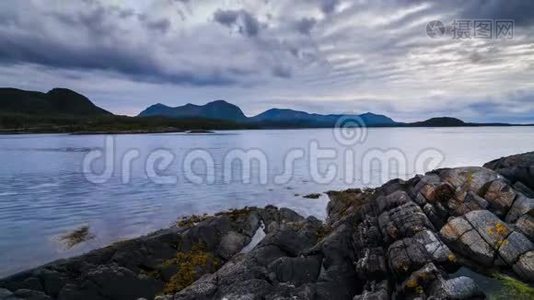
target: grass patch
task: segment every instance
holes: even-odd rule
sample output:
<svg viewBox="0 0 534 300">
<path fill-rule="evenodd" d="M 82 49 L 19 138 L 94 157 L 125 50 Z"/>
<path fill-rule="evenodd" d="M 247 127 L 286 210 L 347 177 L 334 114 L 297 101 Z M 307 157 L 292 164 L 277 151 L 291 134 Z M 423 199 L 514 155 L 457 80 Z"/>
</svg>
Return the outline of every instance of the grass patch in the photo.
<svg viewBox="0 0 534 300">
<path fill-rule="evenodd" d="M 59 239 L 65 246 L 69 249 L 75 246 L 76 245 L 86 241 L 94 238 L 95 236 L 90 232 L 90 228 L 87 224 L 76 229 L 61 236 Z"/>
<path fill-rule="evenodd" d="M 496 273 L 492 276 L 503 284 L 503 289 L 494 295 L 490 295 L 489 299 L 494 300 L 500 300 L 523 299 L 534 299 L 534 287 L 527 284 L 512 277 L 500 273 Z"/>
</svg>

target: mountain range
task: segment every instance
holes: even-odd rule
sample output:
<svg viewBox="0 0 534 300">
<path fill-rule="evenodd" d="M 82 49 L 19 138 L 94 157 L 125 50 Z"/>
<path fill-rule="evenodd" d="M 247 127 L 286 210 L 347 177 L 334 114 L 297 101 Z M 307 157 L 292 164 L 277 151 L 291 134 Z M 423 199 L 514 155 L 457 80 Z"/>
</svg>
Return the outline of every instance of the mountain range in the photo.
<svg viewBox="0 0 534 300">
<path fill-rule="evenodd" d="M 200 106 L 189 103 L 183 106 L 175 107 L 170 107 L 160 103 L 150 106 L 139 114 L 140 117 L 152 117 L 156 116 L 173 118 L 178 119 L 196 118 L 224 120 L 225 121 L 243 122 L 247 120 L 247 118 L 239 107 L 223 100 L 217 100 Z"/>
<path fill-rule="evenodd" d="M 425 121 L 410 123 L 397 122 L 387 116 L 369 112 L 361 114 L 319 114 L 289 109 L 273 108 L 252 117 L 247 117 L 239 107 L 224 100 L 218 100 L 202 105 L 188 104 L 176 107 L 170 107 L 159 103 L 146 108 L 137 117 L 118 116 L 97 106 L 86 97 L 74 91 L 63 88 L 55 88 L 45 93 L 33 91 L 28 91 L 12 88 L 0 88 L 0 130 L 7 131 L 69 132 L 76 131 L 126 131 L 130 130 L 151 131 L 162 131 L 183 130 L 200 128 L 205 129 L 270 128 L 317 128 L 334 127 L 339 120 L 359 120 L 369 127 L 456 127 L 479 126 L 505 126 L 511 124 L 493 123 L 467 123 L 455 118 L 445 117 L 429 119 Z"/>
<path fill-rule="evenodd" d="M 398 123 L 386 116 L 368 112 L 360 115 L 352 114 L 332 114 L 324 115 L 288 109 L 273 108 L 250 118 L 246 117 L 239 107 L 223 100 L 217 100 L 200 106 L 192 104 L 176 107 L 171 107 L 158 103 L 147 108 L 138 115 L 140 117 L 152 117 L 156 116 L 173 118 L 178 119 L 197 118 L 208 119 L 215 119 L 239 123 L 254 124 L 259 125 L 264 128 L 291 127 L 297 127 L 301 128 L 308 127 L 314 128 L 321 127 L 333 127 L 341 118 L 354 119 L 358 118 L 364 122 L 366 126 L 393 126 Z"/>
</svg>

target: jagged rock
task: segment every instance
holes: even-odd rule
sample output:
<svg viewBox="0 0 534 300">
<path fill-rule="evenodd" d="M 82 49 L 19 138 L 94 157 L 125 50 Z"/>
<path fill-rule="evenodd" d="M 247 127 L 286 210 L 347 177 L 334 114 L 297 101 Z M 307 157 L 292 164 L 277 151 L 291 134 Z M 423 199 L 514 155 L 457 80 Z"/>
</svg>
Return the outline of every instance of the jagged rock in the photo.
<svg viewBox="0 0 534 300">
<path fill-rule="evenodd" d="M 281 285 L 274 291 L 265 296 L 264 299 L 269 300 L 280 300 L 303 299 L 314 299 L 316 292 L 316 287 L 312 284 L 304 284 L 298 287 L 294 287 L 290 285 Z"/>
<path fill-rule="evenodd" d="M 510 227 L 490 212 L 486 210 L 480 210 L 471 212 L 465 215 L 465 219 L 469 222 L 475 231 L 494 249 L 498 249 L 503 243 L 506 238 L 512 231 Z"/>
<path fill-rule="evenodd" d="M 298 225 L 290 225 L 288 226 L 282 226 L 281 229 L 275 231 L 267 235 L 264 239 L 260 244 L 265 245 L 275 245 L 284 252 L 294 256 L 301 254 L 305 249 L 312 247 L 315 243 L 317 239 L 315 231 L 311 228 L 301 228 L 304 230 L 291 230 L 290 226 L 300 226 Z"/>
<path fill-rule="evenodd" d="M 356 227 L 355 231 L 353 235 L 353 244 L 356 249 L 363 249 L 367 247 L 377 247 L 381 245 L 382 237 L 380 230 L 378 226 L 378 221 L 376 217 L 369 215 L 363 217 L 363 219 Z"/>
<path fill-rule="evenodd" d="M 498 249 L 498 252 L 501 258 L 509 265 L 513 265 L 517 261 L 518 257 L 529 251 L 534 250 L 534 244 L 522 234 L 515 231 L 510 233 L 508 237 L 503 241 Z"/>
<path fill-rule="evenodd" d="M 416 178 L 418 178 L 418 181 L 409 188 L 409 193 L 410 197 L 415 198 L 421 191 L 426 185 L 436 185 L 440 183 L 441 181 L 438 174 L 436 174 L 431 172 L 424 175 L 425 176 L 416 175 L 415 179 Z"/>
<path fill-rule="evenodd" d="M 446 243 L 452 247 L 462 255 L 469 257 L 478 262 L 486 266 L 490 266 L 493 262 L 495 251 L 490 246 L 464 217 L 459 217 L 451 219 L 440 231 L 440 234 Z"/>
<path fill-rule="evenodd" d="M 431 255 L 427 252 L 425 246 L 410 237 L 405 239 L 396 241 L 388 249 L 387 255 L 389 267 L 398 278 L 402 278 L 421 267 L 427 263 L 432 261 Z"/>
<path fill-rule="evenodd" d="M 236 282 L 229 286 L 225 286 L 224 292 L 219 294 L 221 295 L 216 298 L 218 299 L 261 299 L 273 291 L 273 287 L 265 280 L 257 279 L 253 279 L 249 280 Z"/>
<path fill-rule="evenodd" d="M 504 180 L 498 179 L 486 184 L 484 188 L 485 192 L 483 196 L 489 203 L 489 209 L 497 215 L 497 216 L 504 217 L 514 202 L 517 194 Z"/>
<path fill-rule="evenodd" d="M 439 202 L 433 205 L 428 203 L 424 205 L 423 210 L 424 212 L 435 228 L 441 228 L 445 224 L 448 217 L 448 213 Z"/>
<path fill-rule="evenodd" d="M 433 225 L 420 207 L 412 201 L 401 200 L 403 203 L 398 206 L 385 211 L 379 216 L 378 221 L 380 229 L 386 243 L 405 237 L 409 237 L 425 229 L 434 229 Z M 404 195 L 407 196 L 404 192 L 403 196 L 396 199 L 404 199 Z"/>
<path fill-rule="evenodd" d="M 66 284 L 61 290 L 58 296 L 58 300 L 68 300 L 87 299 L 102 300 L 106 300 L 106 298 L 100 295 L 98 291 L 98 287 L 93 283 L 89 282 L 85 282 L 82 286 L 78 286 L 73 284 Z"/>
<path fill-rule="evenodd" d="M 480 167 L 460 167 L 462 168 L 446 169 L 437 170 L 441 179 L 442 180 L 449 183 L 456 189 L 456 193 L 455 197 L 459 200 L 462 200 L 469 191 L 476 193 L 488 182 L 501 178 L 496 172 Z"/>
<path fill-rule="evenodd" d="M 447 280 L 443 280 L 445 279 L 435 281 L 434 285 L 430 288 L 430 295 L 438 299 L 481 299 L 485 298 L 484 294 L 472 279 L 468 277 L 463 276 L 461 277 L 454 278 Z"/>
<path fill-rule="evenodd" d="M 13 293 L 10 291 L 6 289 L 2 288 L 0 288 L 0 300 L 6 300 L 13 299 Z"/>
<path fill-rule="evenodd" d="M 521 193 L 530 198 L 534 198 L 534 191 L 530 188 L 526 186 L 526 185 L 519 181 L 518 181 L 513 184 L 513 188 L 517 191 Z"/>
<path fill-rule="evenodd" d="M 327 222 L 331 224 L 338 220 L 342 218 L 342 214 L 346 211 L 352 202 L 359 197 L 362 192 L 360 189 L 351 189 L 340 192 L 336 191 L 331 191 L 327 192 L 328 197 L 329 195 L 330 200 L 326 207 L 328 217 Z"/>
<path fill-rule="evenodd" d="M 390 299 L 389 294 L 390 294 L 388 282 L 385 280 L 378 282 L 373 281 L 369 282 L 365 285 L 363 293 L 358 295 L 354 296 L 353 300 L 386 300 Z"/>
<path fill-rule="evenodd" d="M 534 282 L 534 251 L 530 251 L 526 253 L 522 255 L 521 255 L 513 267 L 513 270 L 520 276 L 524 279 L 531 282 Z"/>
<path fill-rule="evenodd" d="M 531 190 L 534 190 L 534 152 L 530 152 L 528 153 L 520 154 L 502 158 L 484 164 L 484 167 L 491 169 L 496 171 L 513 183 L 520 182 Z"/>
<path fill-rule="evenodd" d="M 319 248 L 323 256 L 323 263 L 319 277 L 319 281 L 324 281 L 341 285 L 338 289 L 342 289 L 345 291 L 339 291 L 344 294 L 351 293 L 355 289 L 354 282 L 352 286 L 346 286 L 347 283 L 356 281 L 357 274 L 353 264 L 356 259 L 355 254 L 351 247 L 352 243 L 351 242 L 352 229 L 350 225 L 342 224 L 324 239 L 322 240 Z"/>
<path fill-rule="evenodd" d="M 17 290 L 13 293 L 14 299 L 18 299 L 37 300 L 51 300 L 52 298 L 47 295 L 43 292 L 34 290 L 26 289 L 21 289 Z"/>
<path fill-rule="evenodd" d="M 447 182 L 441 182 L 431 185 L 426 185 L 421 189 L 421 193 L 429 203 L 444 202 L 448 201 L 455 196 L 455 190 L 453 186 Z"/>
<path fill-rule="evenodd" d="M 47 294 L 56 297 L 65 283 L 65 277 L 59 272 L 51 270 L 45 268 L 36 272 L 36 276 L 40 279 Z"/>
<path fill-rule="evenodd" d="M 378 208 L 378 212 L 381 213 L 387 210 L 396 208 L 400 206 L 401 205 L 408 203 L 412 201 L 408 194 L 404 191 L 400 190 L 402 191 L 397 191 L 387 195 L 388 196 L 381 196 L 376 199 L 376 203 Z"/>
<path fill-rule="evenodd" d="M 233 231 L 230 231 L 222 237 L 221 241 L 217 250 L 217 254 L 226 259 L 230 259 L 233 255 L 241 250 L 244 246 L 250 242 L 251 238 Z"/>
<path fill-rule="evenodd" d="M 211 274 L 207 274 L 202 277 L 193 284 L 180 291 L 174 295 L 170 296 L 170 300 L 188 300 L 205 299 L 209 299 L 213 296 L 217 289 L 217 284 L 216 277 L 212 276 Z"/>
<path fill-rule="evenodd" d="M 519 218 L 530 211 L 534 211 L 534 199 L 530 198 L 527 197 L 521 194 L 519 194 L 514 202 L 505 219 L 507 223 L 512 223 L 516 222 Z"/>
<path fill-rule="evenodd" d="M 144 297 L 149 298 L 153 297 L 156 293 L 162 289 L 163 285 L 152 278 L 139 276 L 128 269 L 112 264 L 105 266 L 99 266 L 95 269 L 90 271 L 87 275 L 87 280 L 95 284 L 98 288 L 98 293 L 111 299 L 121 299 L 139 297 Z"/>
<path fill-rule="evenodd" d="M 435 235 L 433 231 L 428 230 L 424 230 L 414 235 L 413 239 L 424 246 L 427 253 L 431 256 L 433 261 L 442 265 L 449 265 L 454 262 L 453 259 L 454 255 L 448 247 Z"/>
<path fill-rule="evenodd" d="M 305 283 L 316 281 L 320 271 L 322 258 L 319 254 L 314 256 L 300 257 L 283 257 L 278 259 L 269 265 L 268 269 L 275 274 L 276 279 L 280 282 L 286 282 L 298 285 Z"/>
<path fill-rule="evenodd" d="M 531 210 L 530 212 L 524 215 L 517 220 L 515 224 L 516 228 L 526 236 L 532 241 L 534 241 L 534 211 Z"/>
<path fill-rule="evenodd" d="M 494 264 L 501 264 L 495 260 L 495 252 L 499 253 L 497 259 L 501 260 L 509 266 L 513 266 L 516 261 L 521 260 L 520 266 L 513 268 L 519 276 L 527 280 L 532 280 L 529 274 L 530 265 L 525 263 L 519 258 L 529 251 L 534 250 L 534 244 L 522 234 L 513 230 L 489 211 L 482 210 L 470 212 L 463 217 L 454 218 L 445 225 L 440 232 L 445 241 L 451 245 L 463 255 L 481 263 L 487 266 Z"/>
<path fill-rule="evenodd" d="M 462 216 L 472 211 L 479 210 L 484 210 L 488 208 L 489 204 L 485 199 L 479 196 L 472 191 L 467 191 L 469 192 L 461 193 L 461 197 L 450 198 L 448 202 L 446 202 L 447 210 L 448 213 L 453 216 Z"/>
<path fill-rule="evenodd" d="M 358 259 L 356 263 L 356 270 L 360 278 L 364 279 L 375 278 L 382 278 L 386 276 L 387 270 L 384 249 L 381 247 L 374 248 L 366 248 L 362 250 Z"/>
</svg>

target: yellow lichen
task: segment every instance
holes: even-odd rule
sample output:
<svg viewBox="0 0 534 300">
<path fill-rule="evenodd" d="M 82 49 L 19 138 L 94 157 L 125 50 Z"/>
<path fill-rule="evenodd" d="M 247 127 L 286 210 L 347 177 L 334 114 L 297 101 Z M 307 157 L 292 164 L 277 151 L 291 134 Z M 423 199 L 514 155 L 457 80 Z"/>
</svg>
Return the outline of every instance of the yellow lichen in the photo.
<svg viewBox="0 0 534 300">
<path fill-rule="evenodd" d="M 413 279 L 409 279 L 406 283 L 406 285 L 407 287 L 412 289 L 417 287 L 418 285 L 418 284 L 417 280 L 412 278 Z"/>
<path fill-rule="evenodd" d="M 508 240 L 499 240 L 496 244 L 497 249 L 499 249 L 499 248 L 508 244 Z"/>
<path fill-rule="evenodd" d="M 169 281 L 165 284 L 163 292 L 165 294 L 172 294 L 177 292 L 188 286 L 203 275 L 207 273 L 211 273 L 217 270 L 220 265 L 219 260 L 212 254 L 205 251 L 203 246 L 199 244 L 193 246 L 191 250 L 186 252 L 178 252 L 174 258 L 166 261 L 163 263 L 163 267 L 176 266 L 179 271 L 171 277 Z"/>
<path fill-rule="evenodd" d="M 499 222 L 494 225 L 489 227 L 488 228 L 488 233 L 491 235 L 498 235 L 504 237 L 508 235 L 509 233 L 509 229 L 503 223 Z"/>
<path fill-rule="evenodd" d="M 466 175 L 466 184 L 468 187 L 472 185 L 474 178 L 474 172 L 472 171 L 468 171 Z"/>
<path fill-rule="evenodd" d="M 506 226 L 502 223 L 497 223 L 495 226 L 496 232 L 499 234 L 503 235 L 508 234 L 508 230 Z"/>
</svg>

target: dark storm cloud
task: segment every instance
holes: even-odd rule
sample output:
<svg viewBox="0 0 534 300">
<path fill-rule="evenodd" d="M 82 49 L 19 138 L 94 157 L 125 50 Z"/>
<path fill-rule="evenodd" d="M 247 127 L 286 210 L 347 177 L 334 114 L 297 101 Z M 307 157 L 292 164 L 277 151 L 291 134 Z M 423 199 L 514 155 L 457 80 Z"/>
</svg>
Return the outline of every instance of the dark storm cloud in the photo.
<svg viewBox="0 0 534 300">
<path fill-rule="evenodd" d="M 339 2 L 339 0 L 319 0 L 320 9 L 326 14 L 331 13 L 334 11 Z"/>
<path fill-rule="evenodd" d="M 171 25 L 171 22 L 167 19 L 161 19 L 159 20 L 146 22 L 146 25 L 149 29 L 159 31 L 162 33 L 166 33 L 169 29 Z"/>
<path fill-rule="evenodd" d="M 29 11 L 26 17 L 30 18 L 32 13 L 40 14 L 37 23 L 23 22 L 19 14 L 5 10 L 0 15 L 3 22 L 13 27 L 0 28 L 0 65 L 10 66 L 28 64 L 40 65 L 46 68 L 62 70 L 112 71 L 134 80 L 158 83 L 170 83 L 180 85 L 205 86 L 237 85 L 242 84 L 235 78 L 250 73 L 246 68 L 225 65 L 196 67 L 194 62 L 183 66 L 165 56 L 161 56 L 162 50 L 156 49 L 159 45 L 150 45 L 141 37 L 146 33 L 153 36 L 152 31 L 160 33 L 168 33 L 171 27 L 170 19 L 153 14 L 137 13 L 130 9 L 113 6 L 105 6 L 99 1 L 85 0 L 86 6 L 81 6 L 75 11 L 63 10 Z M 248 35 L 255 34 L 254 23 L 243 16 Z M 190 51 L 188 47 L 186 52 L 182 53 L 180 49 L 169 49 L 174 52 L 181 54 L 178 58 L 186 62 Z M 49 24 L 60 25 L 60 30 L 51 30 Z M 129 35 L 139 38 L 135 43 L 125 37 Z M 65 33 L 73 39 L 64 38 Z"/>
<path fill-rule="evenodd" d="M 69 27 L 77 28 L 81 28 L 96 37 L 101 36 L 107 36 L 115 32 L 117 24 L 122 20 L 130 18 L 136 15 L 134 11 L 130 9 L 125 9 L 113 6 L 104 6 L 96 1 L 87 1 L 90 6 L 74 13 L 66 13 L 62 11 L 56 11 L 48 13 L 52 18 L 67 26 L 64 30 L 68 31 Z"/>
<path fill-rule="evenodd" d="M 258 35 L 260 30 L 260 24 L 258 20 L 251 14 L 245 10 L 222 10 L 218 9 L 214 14 L 214 19 L 216 22 L 228 27 L 237 26 L 241 34 L 251 37 L 254 37 Z"/>
<path fill-rule="evenodd" d="M 158 31 L 163 34 L 168 32 L 171 26 L 171 24 L 170 20 L 166 18 L 152 19 L 145 14 L 139 14 L 138 17 L 139 21 L 149 30 Z"/>
<path fill-rule="evenodd" d="M 240 26 L 240 31 L 248 36 L 254 36 L 258 35 L 260 27 L 260 25 L 257 19 L 249 13 L 246 11 L 242 11 L 243 26 L 241 28 Z"/>
<path fill-rule="evenodd" d="M 308 35 L 317 22 L 318 21 L 314 18 L 303 18 L 301 19 L 295 23 L 295 27 L 301 34 Z"/>
<path fill-rule="evenodd" d="M 124 49 L 115 45 L 105 46 L 83 47 L 57 42 L 38 36 L 26 36 L 10 35 L 0 33 L 0 63 L 7 64 L 16 64 L 31 63 L 59 69 L 92 70 L 106 70 L 118 72 L 137 80 L 153 82 L 165 82 L 203 86 L 210 85 L 220 85 L 235 84 L 231 76 L 240 74 L 239 70 L 214 71 L 203 73 L 197 73 L 186 71 L 163 72 L 159 63 L 141 49 Z"/>
<path fill-rule="evenodd" d="M 281 65 L 277 65 L 273 67 L 272 72 L 275 77 L 284 78 L 290 78 L 292 75 L 292 71 L 290 67 Z"/>
<path fill-rule="evenodd" d="M 514 20 L 517 26 L 529 26 L 534 24 L 534 1 L 526 0 L 474 0 L 470 1 L 440 1 L 439 5 L 445 7 L 452 9 L 459 9 L 460 13 L 458 17 L 472 19 L 510 19 Z"/>
<path fill-rule="evenodd" d="M 235 24 L 236 23 L 240 13 L 239 11 L 231 10 L 217 10 L 214 14 L 214 20 L 219 23 L 226 26 L 230 26 Z"/>
</svg>

